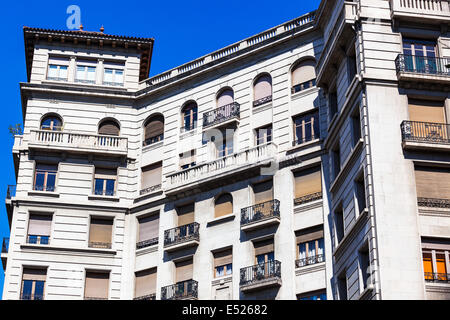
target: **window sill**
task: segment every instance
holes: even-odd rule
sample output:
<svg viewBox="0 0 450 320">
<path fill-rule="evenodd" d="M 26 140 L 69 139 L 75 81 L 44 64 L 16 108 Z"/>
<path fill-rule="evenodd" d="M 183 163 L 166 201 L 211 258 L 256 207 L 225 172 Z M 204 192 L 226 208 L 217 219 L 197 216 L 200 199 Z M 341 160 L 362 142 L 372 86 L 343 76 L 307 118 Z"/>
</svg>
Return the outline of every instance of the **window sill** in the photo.
<svg viewBox="0 0 450 320">
<path fill-rule="evenodd" d="M 197 132 L 197 127 L 194 128 L 187 131 L 180 132 L 180 139 L 184 139 L 195 135 Z"/>
<path fill-rule="evenodd" d="M 291 100 L 295 100 L 307 95 L 318 92 L 319 90 L 319 88 L 315 86 L 295 93 L 291 93 Z"/>
<path fill-rule="evenodd" d="M 157 244 L 149 245 L 149 246 L 137 249 L 136 250 L 136 256 L 140 256 L 149 253 L 157 252 L 158 250 L 159 243 L 155 243 Z"/>
<path fill-rule="evenodd" d="M 86 87 L 104 89 L 127 91 L 127 89 L 123 86 L 113 86 L 94 83 L 85 83 L 76 81 L 74 82 L 70 81 L 66 81 L 48 80 L 46 79 L 41 81 L 44 84 L 55 84 L 74 87 L 75 88 L 80 88 Z"/>
<path fill-rule="evenodd" d="M 272 108 L 273 104 L 272 100 L 252 108 L 253 114 L 258 113 L 269 109 Z"/>
<path fill-rule="evenodd" d="M 207 222 L 207 225 L 208 227 L 211 226 L 227 222 L 235 219 L 235 214 L 233 213 L 231 214 L 230 214 L 215 218 Z"/>
<path fill-rule="evenodd" d="M 28 191 L 28 196 L 44 196 L 48 197 L 59 198 L 60 194 L 58 192 L 52 191 L 46 191 L 30 190 L 32 191 Z"/>
<path fill-rule="evenodd" d="M 88 200 L 94 200 L 111 201 L 117 202 L 121 199 L 117 196 L 113 196 L 99 195 L 89 195 L 88 198 Z"/>
<path fill-rule="evenodd" d="M 93 248 L 87 247 L 82 248 L 72 247 L 63 247 L 52 245 L 30 244 L 21 244 L 20 247 L 22 249 L 37 249 L 41 251 L 51 251 L 49 252 L 58 251 L 83 252 L 86 253 L 94 253 L 111 254 L 115 255 L 117 252 L 116 250 L 112 249 Z"/>
<path fill-rule="evenodd" d="M 307 274 L 320 271 L 325 270 L 325 266 L 326 262 L 325 261 L 317 263 L 294 268 L 296 269 L 295 270 L 295 275 L 297 276 L 305 274 Z"/>
<path fill-rule="evenodd" d="M 286 153 L 290 153 L 290 154 L 308 147 L 314 146 L 321 143 L 322 141 L 322 139 L 318 138 L 304 143 L 298 144 L 294 145 L 296 146 L 291 147 L 286 150 Z"/>
<path fill-rule="evenodd" d="M 142 151 L 144 152 L 158 148 L 163 146 L 164 140 L 163 140 L 156 142 L 149 145 L 144 146 L 142 147 Z"/>
<path fill-rule="evenodd" d="M 232 275 L 226 275 L 224 276 L 218 277 L 213 280 L 212 282 L 212 286 L 224 285 L 226 283 L 232 282 Z"/>
</svg>

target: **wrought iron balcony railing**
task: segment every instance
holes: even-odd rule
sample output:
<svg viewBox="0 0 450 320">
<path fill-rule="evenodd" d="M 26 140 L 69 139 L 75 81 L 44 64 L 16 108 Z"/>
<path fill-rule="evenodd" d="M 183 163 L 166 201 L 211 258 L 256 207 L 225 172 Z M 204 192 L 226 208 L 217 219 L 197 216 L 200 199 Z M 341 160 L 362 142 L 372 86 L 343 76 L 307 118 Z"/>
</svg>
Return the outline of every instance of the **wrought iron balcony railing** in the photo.
<svg viewBox="0 0 450 320">
<path fill-rule="evenodd" d="M 177 227 L 169 230 L 165 230 L 164 235 L 164 246 L 168 246 L 178 244 L 189 241 L 194 240 L 199 240 L 199 230 L 200 224 L 195 222 L 193 223 Z"/>
<path fill-rule="evenodd" d="M 243 226 L 252 223 L 261 221 L 275 217 L 280 217 L 280 201 L 275 199 L 276 200 L 272 200 L 262 203 L 258 204 L 245 208 L 241 209 L 241 226 Z"/>
<path fill-rule="evenodd" d="M 49 243 L 49 236 L 39 235 L 28 235 L 26 240 L 28 244 L 35 244 L 48 245 Z"/>
<path fill-rule="evenodd" d="M 294 199 L 294 205 L 299 205 L 311 202 L 317 200 L 322 199 L 322 192 L 318 192 L 310 194 L 300 197 Z"/>
<path fill-rule="evenodd" d="M 155 186 L 148 187 L 144 189 L 140 190 L 140 195 L 144 195 L 161 189 L 161 184 L 157 184 L 159 185 L 153 185 Z"/>
<path fill-rule="evenodd" d="M 136 249 L 140 249 L 154 245 L 158 244 L 159 240 L 159 238 L 152 238 L 154 239 L 150 239 L 142 241 L 136 243 Z"/>
<path fill-rule="evenodd" d="M 442 273 L 432 273 L 426 272 L 424 273 L 425 281 L 428 282 L 437 282 L 450 283 L 450 274 Z"/>
<path fill-rule="evenodd" d="M 136 297 L 132 300 L 156 300 L 156 294 L 150 294 L 148 295 Z"/>
<path fill-rule="evenodd" d="M 110 249 L 112 248 L 112 244 L 111 243 L 103 242 L 89 242 L 88 245 L 89 248 L 95 248 L 106 249 Z"/>
<path fill-rule="evenodd" d="M 39 191 L 54 192 L 55 190 L 55 186 L 53 185 L 49 185 L 43 186 L 45 185 L 34 185 L 32 190 Z"/>
<path fill-rule="evenodd" d="M 409 15 L 407 16 L 416 15 L 422 17 L 426 15 L 445 17 L 449 18 L 450 12 L 450 2 L 447 0 L 390 0 L 391 4 L 391 9 L 396 15 L 400 14 Z M 434 20 L 439 21 L 438 18 Z"/>
<path fill-rule="evenodd" d="M 161 288 L 161 300 L 166 300 L 189 299 L 194 299 L 198 298 L 198 282 L 194 280 L 188 280 L 184 281 L 171 285 L 167 286 Z"/>
<path fill-rule="evenodd" d="M 292 94 L 294 94 L 301 91 L 311 88 L 315 86 L 316 86 L 316 79 L 312 79 L 312 80 L 307 81 L 303 83 L 292 86 L 291 91 Z"/>
<path fill-rule="evenodd" d="M 446 58 L 432 57 L 419 56 L 411 55 L 399 54 L 395 60 L 396 68 L 397 73 L 402 72 L 407 72 L 412 73 L 433 75 L 446 76 L 450 76 L 450 68 L 448 67 L 450 64 L 450 59 Z"/>
<path fill-rule="evenodd" d="M 220 107 L 208 112 L 203 113 L 203 127 L 206 127 L 221 123 L 230 120 L 234 118 L 239 118 L 240 114 L 240 106 L 238 102 L 233 102 L 233 103 Z"/>
<path fill-rule="evenodd" d="M 1 251 L 1 253 L 8 253 L 9 247 L 9 242 L 10 238 L 3 238 L 2 246 Z"/>
<path fill-rule="evenodd" d="M 296 260 L 295 263 L 296 268 L 302 267 L 307 265 L 311 265 L 323 262 L 325 261 L 325 257 L 322 253 L 321 255 L 316 255 L 301 259 Z"/>
<path fill-rule="evenodd" d="M 8 185 L 7 191 L 6 193 L 6 197 L 7 199 L 11 199 L 11 198 L 16 196 L 16 185 Z"/>
<path fill-rule="evenodd" d="M 256 99 L 258 100 L 253 101 L 253 107 L 257 107 L 258 106 L 269 102 L 272 101 L 272 95 L 270 95 L 263 98 L 259 99 Z"/>
<path fill-rule="evenodd" d="M 424 207 L 439 208 L 450 208 L 450 199 L 442 199 L 430 198 L 418 197 L 418 206 Z"/>
<path fill-rule="evenodd" d="M 408 141 L 430 143 L 441 143 L 446 144 L 450 143 L 450 139 L 449 135 L 450 125 L 446 124 L 438 123 L 421 122 L 415 121 L 402 121 L 401 126 L 402 137 L 403 141 Z"/>
<path fill-rule="evenodd" d="M 240 286 L 250 285 L 276 278 L 281 279 L 281 262 L 274 260 L 270 260 L 265 263 L 258 264 L 256 265 L 243 268 L 240 269 Z"/>
<path fill-rule="evenodd" d="M 143 146 L 146 146 L 151 145 L 164 140 L 164 134 L 162 134 L 152 137 L 150 137 L 144 140 L 143 142 Z"/>
</svg>

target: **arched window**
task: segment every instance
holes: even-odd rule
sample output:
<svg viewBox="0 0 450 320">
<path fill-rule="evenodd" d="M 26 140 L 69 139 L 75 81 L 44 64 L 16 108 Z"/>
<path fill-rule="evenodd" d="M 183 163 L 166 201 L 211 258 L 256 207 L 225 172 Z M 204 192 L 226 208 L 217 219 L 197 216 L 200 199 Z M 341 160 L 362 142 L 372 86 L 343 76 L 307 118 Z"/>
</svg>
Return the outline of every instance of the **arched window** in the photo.
<svg viewBox="0 0 450 320">
<path fill-rule="evenodd" d="M 109 119 L 101 122 L 99 126 L 98 133 L 100 135 L 104 135 L 119 136 L 120 130 L 119 124 L 116 121 Z"/>
<path fill-rule="evenodd" d="M 253 106 L 256 106 L 272 101 L 272 81 L 271 76 L 267 74 L 262 74 L 264 75 L 259 76 L 254 83 L 254 99 Z"/>
<path fill-rule="evenodd" d="M 197 124 L 197 104 L 194 102 L 188 102 L 182 109 L 182 132 L 188 131 L 193 129 L 196 128 Z"/>
<path fill-rule="evenodd" d="M 297 64 L 292 70 L 292 94 L 309 88 L 315 86 L 316 73 L 315 72 L 315 61 L 311 59 L 308 59 Z"/>
<path fill-rule="evenodd" d="M 48 115 L 43 118 L 41 122 L 41 130 L 45 130 L 60 131 L 62 130 L 62 121 L 60 117 L 56 115 Z"/>
<path fill-rule="evenodd" d="M 217 99 L 217 107 L 221 107 L 227 105 L 228 105 L 234 102 L 234 93 L 232 89 L 228 88 L 223 90 L 218 94 Z"/>
<path fill-rule="evenodd" d="M 227 193 L 220 195 L 215 201 L 215 217 L 220 217 L 229 214 L 233 213 L 233 200 L 231 194 Z"/>
<path fill-rule="evenodd" d="M 143 144 L 144 146 L 152 144 L 163 140 L 164 134 L 164 117 L 161 115 L 154 115 L 149 118 L 145 123 L 144 128 L 145 135 Z"/>
</svg>

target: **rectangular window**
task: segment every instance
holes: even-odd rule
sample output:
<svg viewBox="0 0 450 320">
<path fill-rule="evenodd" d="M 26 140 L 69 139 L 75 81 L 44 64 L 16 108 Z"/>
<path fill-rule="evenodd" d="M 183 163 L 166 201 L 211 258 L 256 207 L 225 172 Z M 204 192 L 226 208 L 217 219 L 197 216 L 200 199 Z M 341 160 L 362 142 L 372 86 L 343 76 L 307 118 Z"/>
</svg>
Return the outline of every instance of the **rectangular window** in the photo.
<svg viewBox="0 0 450 320">
<path fill-rule="evenodd" d="M 96 80 L 96 67 L 97 61 L 93 60 L 88 60 L 79 59 L 77 62 L 75 81 L 78 82 L 86 83 L 95 84 Z"/>
<path fill-rule="evenodd" d="M 364 177 L 364 173 L 362 172 L 359 178 L 355 180 L 355 191 L 356 203 L 357 207 L 356 209 L 359 214 L 365 209 L 367 208 L 366 199 L 366 193 Z"/>
<path fill-rule="evenodd" d="M 296 232 L 297 247 L 298 249 L 297 255 L 298 259 L 296 262 L 296 267 L 300 267 L 313 264 L 319 263 L 325 261 L 324 248 L 323 230 L 323 226 L 322 225 L 309 228 Z"/>
<path fill-rule="evenodd" d="M 116 69 L 106 68 L 104 69 L 104 73 L 103 84 L 105 85 L 122 86 L 124 81 L 124 71 L 122 70 Z"/>
<path fill-rule="evenodd" d="M 436 57 L 437 57 L 437 49 L 435 41 L 431 41 L 415 39 L 403 39 L 403 51 L 405 62 L 405 71 L 410 72 L 430 73 L 433 74 L 437 72 L 440 69 L 439 62 Z"/>
<path fill-rule="evenodd" d="M 337 93 L 335 90 L 334 92 L 330 92 L 328 96 L 329 115 L 329 122 L 331 122 L 333 118 L 337 113 L 338 111 L 337 97 Z"/>
<path fill-rule="evenodd" d="M 320 165 L 316 167 L 310 168 L 302 171 L 294 172 L 294 179 L 295 187 L 294 204 L 298 205 L 306 203 L 323 198 L 322 197 L 321 178 L 321 170 Z"/>
<path fill-rule="evenodd" d="M 334 148 L 331 155 L 332 161 L 333 179 L 336 179 L 340 172 L 341 169 L 340 152 L 339 142 Z"/>
<path fill-rule="evenodd" d="M 252 189 L 253 189 L 254 200 L 254 204 L 259 204 L 267 202 L 273 200 L 273 180 L 271 179 L 266 181 L 254 184 Z"/>
<path fill-rule="evenodd" d="M 356 55 L 354 51 L 347 57 L 348 74 L 349 84 L 352 82 L 357 72 L 357 68 Z"/>
<path fill-rule="evenodd" d="M 450 199 L 450 169 L 443 167 L 433 167 L 415 166 L 415 175 L 417 195 L 419 199 L 419 202 L 426 204 L 428 203 L 439 202 L 440 199 Z"/>
<path fill-rule="evenodd" d="M 68 79 L 68 72 L 69 60 L 68 58 L 58 57 L 49 57 L 48 63 L 47 80 L 62 81 L 67 81 Z"/>
<path fill-rule="evenodd" d="M 192 280 L 193 274 L 193 259 L 191 258 L 189 259 L 181 262 L 177 262 L 175 263 L 176 271 L 176 283 L 189 280 Z"/>
<path fill-rule="evenodd" d="M 337 244 L 339 244 L 344 237 L 345 230 L 344 227 L 344 219 L 342 206 L 341 206 L 335 210 L 334 217 L 335 228 Z"/>
<path fill-rule="evenodd" d="M 299 295 L 297 297 L 298 300 L 327 300 L 326 293 L 326 291 L 324 290 L 317 290 L 319 291 L 310 292 Z"/>
<path fill-rule="evenodd" d="M 109 279 L 110 275 L 109 272 L 97 271 L 87 271 L 86 274 L 85 285 L 85 289 L 84 296 L 86 300 L 108 300 L 109 284 Z"/>
<path fill-rule="evenodd" d="M 196 165 L 196 150 L 191 150 L 180 154 L 180 167 L 182 170 L 187 169 Z"/>
<path fill-rule="evenodd" d="M 141 183 L 141 188 L 140 195 L 142 195 L 160 189 L 162 181 L 162 162 L 157 162 L 159 163 L 152 164 L 142 168 Z"/>
<path fill-rule="evenodd" d="M 192 203 L 187 205 L 177 207 L 178 226 L 181 226 L 194 223 L 195 222 L 194 217 L 194 211 L 195 205 L 196 204 Z"/>
<path fill-rule="evenodd" d="M 232 249 L 228 249 L 218 252 L 216 252 L 212 255 L 214 255 L 214 263 L 215 273 L 214 273 L 216 278 L 219 277 L 232 274 Z"/>
<path fill-rule="evenodd" d="M 256 129 L 256 137 L 255 135 L 256 140 L 256 144 L 257 146 L 266 144 L 271 142 L 272 140 L 272 125 L 270 125 Z"/>
<path fill-rule="evenodd" d="M 146 297 L 150 295 L 154 295 L 156 292 L 156 290 L 157 268 L 152 268 L 154 269 L 149 269 L 141 271 L 135 273 L 135 298 L 141 298 Z"/>
<path fill-rule="evenodd" d="M 115 169 L 99 168 L 95 168 L 94 187 L 94 194 L 97 195 L 114 196 L 116 188 L 117 171 L 116 167 Z"/>
<path fill-rule="evenodd" d="M 370 257 L 368 244 L 366 244 L 359 252 L 359 264 L 360 268 L 362 285 L 363 289 L 366 289 L 371 283 L 371 276 L 370 261 Z"/>
<path fill-rule="evenodd" d="M 98 248 L 111 249 L 112 237 L 113 218 L 96 218 L 92 217 L 90 222 L 89 239 L 89 247 Z"/>
<path fill-rule="evenodd" d="M 293 118 L 294 124 L 294 139 L 295 137 L 294 145 L 299 145 L 319 138 L 320 136 L 319 127 L 318 112 L 315 111 L 313 112 L 297 116 Z"/>
<path fill-rule="evenodd" d="M 450 242 L 448 239 L 434 238 L 428 238 L 422 237 L 422 251 L 423 261 L 424 277 L 426 282 L 449 283 L 450 281 Z"/>
<path fill-rule="evenodd" d="M 152 214 L 152 215 L 140 218 L 138 219 L 139 225 L 137 246 L 137 250 L 138 249 L 150 246 L 150 245 L 154 245 L 158 243 L 159 233 L 159 214 Z"/>
<path fill-rule="evenodd" d="M 339 300 L 347 300 L 347 282 L 346 273 L 344 270 L 344 272 L 340 274 L 337 278 L 337 286 L 338 296 Z"/>
<path fill-rule="evenodd" d="M 353 146 L 354 148 L 361 138 L 361 122 L 359 108 L 358 108 L 357 112 L 351 117 L 352 129 L 353 133 L 352 134 Z"/>
<path fill-rule="evenodd" d="M 221 137 L 216 137 L 215 145 L 216 145 L 217 154 L 217 158 L 220 158 L 233 154 L 234 134 L 234 129 L 230 129 L 226 130 L 221 130 Z"/>
<path fill-rule="evenodd" d="M 30 214 L 28 228 L 27 243 L 34 244 L 40 244 L 45 245 L 49 244 L 49 240 L 51 232 L 52 215 L 36 214 Z"/>
<path fill-rule="evenodd" d="M 36 165 L 34 181 L 34 190 L 41 191 L 48 191 L 52 192 L 55 191 L 55 187 L 58 164 L 47 164 L 37 163 Z"/>
<path fill-rule="evenodd" d="M 44 269 L 24 268 L 23 271 L 22 281 L 21 296 L 21 300 L 43 300 L 44 296 L 44 291 L 47 271 L 48 270 Z"/>
</svg>

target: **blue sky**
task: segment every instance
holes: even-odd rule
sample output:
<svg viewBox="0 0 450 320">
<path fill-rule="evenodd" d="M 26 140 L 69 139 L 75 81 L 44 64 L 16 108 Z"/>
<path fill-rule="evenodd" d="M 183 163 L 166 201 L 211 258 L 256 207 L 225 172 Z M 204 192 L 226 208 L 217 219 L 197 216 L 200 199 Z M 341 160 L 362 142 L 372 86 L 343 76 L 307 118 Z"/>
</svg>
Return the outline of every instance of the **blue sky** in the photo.
<svg viewBox="0 0 450 320">
<path fill-rule="evenodd" d="M 106 34 L 126 35 L 140 37 L 151 37 L 155 39 L 150 76 L 160 73 L 250 36 L 314 10 L 318 7 L 320 0 L 303 0 L 299 1 L 285 0 L 270 1 L 266 0 L 250 1 L 235 0 L 221 1 L 177 1 L 139 1 L 135 0 L 119 1 L 3 1 L 0 7 L 2 14 L 0 21 L 3 38 L 3 48 L 0 52 L 1 61 L 8 61 L 2 65 L 4 72 L 0 82 L 3 89 L 2 98 L 3 115 L 0 119 L 0 147 L 3 155 L 0 159 L 0 166 L 5 169 L 0 178 L 0 199 L 5 199 L 7 184 L 15 184 L 14 169 L 11 151 L 13 140 L 8 131 L 9 124 L 22 123 L 19 83 L 27 81 L 22 26 L 67 30 L 66 21 L 69 16 L 66 11 L 70 5 L 78 5 L 81 10 L 81 21 L 86 31 L 98 31 L 103 24 Z M 5 206 L 0 204 L 0 239 L 10 236 Z M 0 297 L 3 291 L 3 271 L 0 267 Z"/>
</svg>

